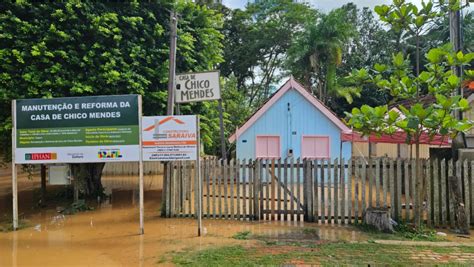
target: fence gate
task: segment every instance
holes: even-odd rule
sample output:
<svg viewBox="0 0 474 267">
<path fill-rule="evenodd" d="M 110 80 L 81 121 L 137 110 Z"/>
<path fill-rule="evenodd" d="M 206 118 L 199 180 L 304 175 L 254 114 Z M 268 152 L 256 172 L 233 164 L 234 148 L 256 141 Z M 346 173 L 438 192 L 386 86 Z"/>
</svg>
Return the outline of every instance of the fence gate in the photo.
<svg viewBox="0 0 474 267">
<path fill-rule="evenodd" d="M 454 189 L 462 192 L 467 218 L 469 222 L 474 222 L 474 162 L 423 160 L 421 166 L 423 174 L 426 178 L 426 193 L 421 203 L 417 202 L 419 191 L 416 182 L 416 160 L 380 158 L 369 159 L 355 158 L 346 161 L 336 159 L 332 162 L 328 159 L 307 160 L 283 159 L 233 160 L 227 162 L 211 158 L 203 158 L 201 168 L 203 183 L 203 217 L 216 219 L 302 221 L 340 224 L 361 222 L 364 210 L 369 207 L 389 208 L 392 218 L 398 221 L 414 222 L 416 207 L 421 204 L 424 219 L 429 226 L 444 227 L 454 227 L 456 223 L 455 206 L 451 200 Z M 166 178 L 164 183 L 163 214 L 167 217 L 192 217 L 196 215 L 198 195 L 196 194 L 197 182 L 194 162 L 173 162 L 166 171 Z M 456 173 L 459 189 L 451 188 L 448 178 Z"/>
<path fill-rule="evenodd" d="M 299 159 L 297 161 L 285 159 L 284 161 L 272 159 L 260 160 L 256 161 L 258 173 L 258 181 L 260 186 L 258 202 L 260 211 L 260 219 L 269 220 L 279 220 L 298 221 L 303 220 L 304 210 L 304 200 L 302 195 L 303 189 L 302 165 Z"/>
</svg>

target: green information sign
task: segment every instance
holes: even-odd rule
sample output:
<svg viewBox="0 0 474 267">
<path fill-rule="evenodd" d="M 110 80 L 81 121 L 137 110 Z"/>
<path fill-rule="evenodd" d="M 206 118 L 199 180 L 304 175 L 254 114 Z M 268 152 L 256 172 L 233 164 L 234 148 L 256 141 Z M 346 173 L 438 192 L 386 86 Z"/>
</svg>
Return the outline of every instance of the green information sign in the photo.
<svg viewBox="0 0 474 267">
<path fill-rule="evenodd" d="M 138 151 L 134 152 L 133 149 L 139 145 L 139 95 L 115 95 L 111 96 L 77 97 L 46 99 L 32 99 L 16 100 L 16 135 L 17 163 L 31 163 L 35 160 L 61 162 L 95 162 L 107 159 L 134 161 L 138 160 Z"/>
</svg>

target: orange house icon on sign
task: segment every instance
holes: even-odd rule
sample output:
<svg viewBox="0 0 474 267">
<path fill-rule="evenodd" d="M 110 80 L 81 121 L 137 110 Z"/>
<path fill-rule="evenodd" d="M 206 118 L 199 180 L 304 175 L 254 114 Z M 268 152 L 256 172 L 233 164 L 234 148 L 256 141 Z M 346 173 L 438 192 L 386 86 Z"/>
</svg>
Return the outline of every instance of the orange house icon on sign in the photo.
<svg viewBox="0 0 474 267">
<path fill-rule="evenodd" d="M 152 125 L 144 129 L 144 131 L 149 131 L 154 130 L 154 134 L 159 134 L 159 126 L 168 122 L 173 121 L 178 124 L 186 124 L 183 121 L 172 116 L 170 116 L 160 120 L 155 120 L 155 123 Z"/>
</svg>

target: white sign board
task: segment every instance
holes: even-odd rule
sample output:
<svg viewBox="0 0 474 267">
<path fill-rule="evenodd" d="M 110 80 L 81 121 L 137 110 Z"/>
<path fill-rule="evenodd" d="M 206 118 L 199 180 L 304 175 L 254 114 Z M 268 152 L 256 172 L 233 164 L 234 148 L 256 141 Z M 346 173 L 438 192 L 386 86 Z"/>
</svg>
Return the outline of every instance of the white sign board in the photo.
<svg viewBox="0 0 474 267">
<path fill-rule="evenodd" d="M 71 184 L 70 173 L 70 169 L 68 165 L 50 165 L 48 168 L 49 172 L 48 181 L 50 185 L 67 185 Z"/>
<path fill-rule="evenodd" d="M 194 102 L 212 100 L 216 100 L 220 99 L 219 71 L 212 71 L 214 72 L 190 73 L 184 74 L 180 74 L 176 75 L 176 85 L 175 96 L 176 96 L 175 103 L 181 103 Z"/>
<path fill-rule="evenodd" d="M 143 160 L 146 161 L 196 160 L 198 140 L 197 129 L 196 116 L 192 115 L 186 116 L 146 116 L 142 118 Z"/>
</svg>

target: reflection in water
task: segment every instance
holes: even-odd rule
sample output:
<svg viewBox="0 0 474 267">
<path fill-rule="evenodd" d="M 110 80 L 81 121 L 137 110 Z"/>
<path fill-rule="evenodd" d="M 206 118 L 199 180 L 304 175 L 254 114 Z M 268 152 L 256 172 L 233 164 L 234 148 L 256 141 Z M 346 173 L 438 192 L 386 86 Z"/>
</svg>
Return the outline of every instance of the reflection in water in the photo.
<svg viewBox="0 0 474 267">
<path fill-rule="evenodd" d="M 64 223 L 65 219 L 65 215 L 61 214 L 59 215 L 53 216 L 51 220 L 50 225 L 55 225 L 60 226 Z"/>
<path fill-rule="evenodd" d="M 35 226 L 34 229 L 35 231 L 40 232 L 41 232 L 42 228 L 41 230 L 41 224 L 39 224 Z"/>
<path fill-rule="evenodd" d="M 18 233 L 16 232 L 13 233 L 12 250 L 12 266 L 14 267 L 18 266 L 17 262 L 17 258 L 18 242 Z"/>
<path fill-rule="evenodd" d="M 139 237 L 139 265 L 140 267 L 143 266 L 144 260 L 144 246 L 143 241 L 144 237 L 145 236 L 141 235 Z"/>
</svg>

